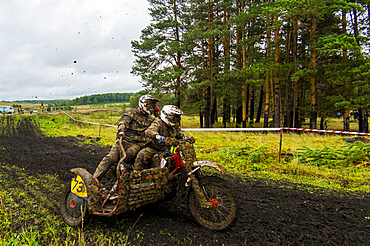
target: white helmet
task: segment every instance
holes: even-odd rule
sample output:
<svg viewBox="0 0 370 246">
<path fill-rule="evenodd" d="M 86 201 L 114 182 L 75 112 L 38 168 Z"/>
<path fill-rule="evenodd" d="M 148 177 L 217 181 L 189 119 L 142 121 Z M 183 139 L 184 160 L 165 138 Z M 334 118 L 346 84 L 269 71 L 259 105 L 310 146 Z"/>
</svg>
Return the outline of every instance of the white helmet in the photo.
<svg viewBox="0 0 370 246">
<path fill-rule="evenodd" d="M 176 123 L 180 122 L 181 115 L 184 115 L 184 112 L 180 110 L 177 106 L 171 105 L 166 105 L 162 108 L 160 117 L 167 125 L 171 126 L 175 126 Z"/>
<path fill-rule="evenodd" d="M 156 98 L 150 95 L 144 95 L 139 98 L 139 108 L 150 115 L 154 112 L 154 107 L 155 109 L 156 104 L 159 100 Z"/>
</svg>

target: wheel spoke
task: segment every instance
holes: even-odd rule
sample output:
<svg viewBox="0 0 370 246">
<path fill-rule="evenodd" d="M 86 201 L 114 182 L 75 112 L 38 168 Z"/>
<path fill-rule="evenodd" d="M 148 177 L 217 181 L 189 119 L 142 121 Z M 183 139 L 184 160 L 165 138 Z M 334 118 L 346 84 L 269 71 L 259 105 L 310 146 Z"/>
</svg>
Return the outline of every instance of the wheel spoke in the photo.
<svg viewBox="0 0 370 246">
<path fill-rule="evenodd" d="M 209 200 L 213 198 L 215 198 L 218 202 L 215 209 L 210 210 L 208 209 L 203 209 L 203 213 L 205 218 L 209 217 L 210 220 L 215 223 L 220 223 L 228 218 L 228 216 L 231 212 L 227 210 L 229 210 L 231 206 L 231 202 L 227 195 L 220 187 L 208 186 L 203 186 L 203 190 L 205 193 L 206 198 Z"/>
<path fill-rule="evenodd" d="M 235 216 L 235 202 L 230 191 L 226 188 L 224 183 L 222 179 L 211 177 L 206 177 L 201 182 L 201 188 L 203 192 L 205 197 L 208 201 L 213 203 L 213 208 L 209 209 L 204 208 L 199 206 L 199 202 L 194 192 L 191 195 L 189 201 L 189 207 L 194 218 L 202 225 L 210 229 L 217 230 L 221 230 L 227 227 L 233 220 Z"/>
</svg>

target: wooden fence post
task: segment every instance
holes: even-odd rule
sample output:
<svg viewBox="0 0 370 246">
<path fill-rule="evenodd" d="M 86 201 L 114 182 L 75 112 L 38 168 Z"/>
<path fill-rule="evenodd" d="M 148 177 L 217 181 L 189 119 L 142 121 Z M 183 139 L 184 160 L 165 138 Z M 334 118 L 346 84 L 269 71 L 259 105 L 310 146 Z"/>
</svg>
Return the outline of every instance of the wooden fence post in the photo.
<svg viewBox="0 0 370 246">
<path fill-rule="evenodd" d="M 279 164 L 281 160 L 282 146 L 282 139 L 283 127 L 280 131 L 280 137 L 279 152 Z"/>
</svg>

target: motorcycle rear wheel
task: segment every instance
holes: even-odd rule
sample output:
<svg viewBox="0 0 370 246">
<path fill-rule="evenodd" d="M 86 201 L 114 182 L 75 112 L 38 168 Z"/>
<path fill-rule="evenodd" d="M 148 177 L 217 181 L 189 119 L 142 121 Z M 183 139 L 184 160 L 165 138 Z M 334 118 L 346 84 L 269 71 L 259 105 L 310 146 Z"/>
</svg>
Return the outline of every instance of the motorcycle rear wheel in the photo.
<svg viewBox="0 0 370 246">
<path fill-rule="evenodd" d="M 65 186 L 60 199 L 60 209 L 62 217 L 66 224 L 73 227 L 78 226 L 87 221 L 88 217 L 87 201 L 71 192 L 71 183 L 69 183 L 65 185 Z"/>
<path fill-rule="evenodd" d="M 222 230 L 230 226 L 235 218 L 236 210 L 236 204 L 232 194 L 226 183 L 223 179 L 216 177 L 212 177 L 208 176 L 206 177 L 202 177 L 200 181 L 200 188 L 202 189 L 207 200 L 218 201 L 213 203 L 216 205 L 211 209 L 206 209 L 201 207 L 194 190 L 191 190 L 189 196 L 189 209 L 194 219 L 201 225 L 211 230 Z"/>
</svg>

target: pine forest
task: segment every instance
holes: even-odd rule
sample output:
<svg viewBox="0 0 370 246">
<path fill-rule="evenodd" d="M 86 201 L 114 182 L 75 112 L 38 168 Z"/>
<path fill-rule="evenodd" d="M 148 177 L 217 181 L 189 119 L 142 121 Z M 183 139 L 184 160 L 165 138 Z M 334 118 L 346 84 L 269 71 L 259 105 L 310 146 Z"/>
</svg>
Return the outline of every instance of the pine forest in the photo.
<svg viewBox="0 0 370 246">
<path fill-rule="evenodd" d="M 131 73 L 139 77 L 145 92 L 149 92 L 199 116 L 201 127 L 210 127 L 219 120 L 226 127 L 229 122 L 235 122 L 242 127 L 253 126 L 253 123 L 263 121 L 264 127 L 300 127 L 302 122 L 309 121 L 309 127 L 313 129 L 325 129 L 327 117 L 336 117 L 339 112 L 343 118 L 343 130 L 349 130 L 349 122 L 352 112 L 357 111 L 359 132 L 368 132 L 369 97 L 370 85 L 369 35 L 370 31 L 370 0 L 352 1 L 348 0 L 211 0 L 149 0 L 151 23 L 141 31 L 140 39 L 131 42 L 135 60 Z"/>
</svg>

